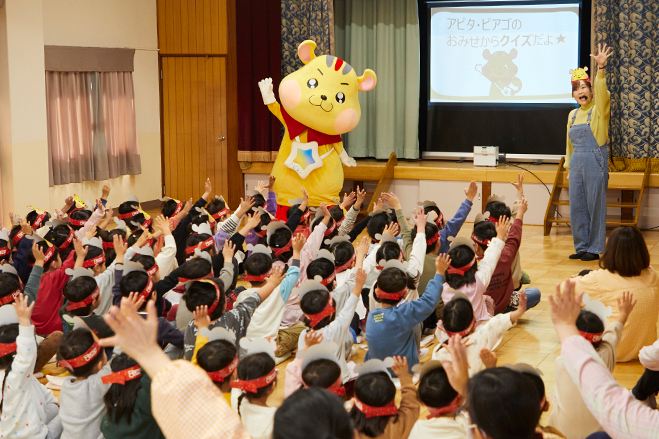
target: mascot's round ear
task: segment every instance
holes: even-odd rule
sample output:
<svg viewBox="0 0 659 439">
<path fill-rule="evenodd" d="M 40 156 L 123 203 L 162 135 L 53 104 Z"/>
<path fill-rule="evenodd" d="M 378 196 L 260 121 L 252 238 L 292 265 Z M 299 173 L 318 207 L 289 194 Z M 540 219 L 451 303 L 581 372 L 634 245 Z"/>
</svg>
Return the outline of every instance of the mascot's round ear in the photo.
<svg viewBox="0 0 659 439">
<path fill-rule="evenodd" d="M 487 60 L 489 60 L 489 59 L 491 55 L 490 51 L 487 49 L 486 48 L 483 52 L 483 58 Z"/>
<path fill-rule="evenodd" d="M 299 45 L 298 50 L 298 55 L 300 59 L 304 64 L 308 64 L 311 61 L 316 58 L 315 52 L 314 51 L 317 46 L 315 42 L 311 40 L 306 40 Z"/>
<path fill-rule="evenodd" d="M 510 55 L 511 59 L 512 59 L 516 58 L 518 53 L 516 49 L 514 47 L 512 50 L 511 48 Z"/>
<path fill-rule="evenodd" d="M 369 91 L 376 87 L 377 79 L 375 72 L 370 69 L 366 69 L 363 75 L 357 78 L 359 86 L 359 91 Z"/>
</svg>

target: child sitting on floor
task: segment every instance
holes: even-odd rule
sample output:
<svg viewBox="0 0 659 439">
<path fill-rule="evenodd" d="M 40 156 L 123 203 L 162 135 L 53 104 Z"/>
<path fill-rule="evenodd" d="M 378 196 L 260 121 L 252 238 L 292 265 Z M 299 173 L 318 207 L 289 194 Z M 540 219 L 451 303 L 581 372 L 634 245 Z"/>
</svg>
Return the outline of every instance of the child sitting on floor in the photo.
<svg viewBox="0 0 659 439">
<path fill-rule="evenodd" d="M 209 377 L 223 394 L 228 404 L 232 403 L 230 383 L 236 379 L 236 372 L 239 362 L 234 333 L 229 331 L 222 327 L 216 327 L 209 331 L 210 322 L 205 305 L 195 310 L 195 324 L 198 329 L 198 333 L 195 344 L 195 350 L 191 362 L 198 365 L 207 372 Z"/>
</svg>

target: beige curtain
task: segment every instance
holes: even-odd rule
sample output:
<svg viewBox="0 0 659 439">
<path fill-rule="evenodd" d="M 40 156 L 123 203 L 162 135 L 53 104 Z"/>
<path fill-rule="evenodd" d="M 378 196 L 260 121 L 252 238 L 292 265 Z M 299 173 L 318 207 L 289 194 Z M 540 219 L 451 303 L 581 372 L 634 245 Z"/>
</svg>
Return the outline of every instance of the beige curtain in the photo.
<svg viewBox="0 0 659 439">
<path fill-rule="evenodd" d="M 47 71 L 46 79 L 48 130 L 50 186 L 113 178 L 123 175 L 135 175 L 141 173 L 141 169 L 136 129 L 132 76 L 130 72 L 111 72 L 105 73 L 83 72 L 53 72 Z"/>
</svg>

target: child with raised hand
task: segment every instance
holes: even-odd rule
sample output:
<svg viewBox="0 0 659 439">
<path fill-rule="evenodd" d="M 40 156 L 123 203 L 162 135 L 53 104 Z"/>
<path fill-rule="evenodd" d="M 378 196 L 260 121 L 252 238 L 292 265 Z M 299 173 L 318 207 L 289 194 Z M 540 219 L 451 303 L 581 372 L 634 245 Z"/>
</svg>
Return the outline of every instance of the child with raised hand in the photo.
<svg viewBox="0 0 659 439">
<path fill-rule="evenodd" d="M 384 266 L 375 286 L 375 297 L 382 303 L 382 308 L 370 312 L 367 318 L 366 327 L 366 337 L 369 349 L 365 356 L 366 360 L 373 358 L 383 359 L 390 356 L 404 356 L 411 367 L 419 362 L 419 351 L 415 339 L 415 329 L 421 323 L 434 311 L 442 291 L 445 273 L 451 262 L 448 255 L 444 254 L 436 257 L 435 268 L 435 278 L 429 283 L 425 294 L 417 300 L 401 303 L 407 296 L 410 290 L 416 287 L 415 281 L 405 270 L 404 266 L 398 261 L 390 261 Z"/>
<path fill-rule="evenodd" d="M 82 267 L 66 271 L 71 278 L 64 287 L 63 292 L 66 301 L 60 310 L 60 315 L 63 319 L 63 333 L 69 333 L 72 327 L 63 316 L 77 316 L 100 338 L 110 337 L 114 334 L 104 321 L 102 317 L 94 313 L 101 302 L 101 292 L 91 269 Z"/>
<path fill-rule="evenodd" d="M 338 236 L 347 236 L 352 230 L 358 215 L 366 198 L 366 191 L 358 187 L 357 185 L 356 192 L 354 191 L 349 194 L 344 194 L 344 198 L 340 206 L 344 213 L 343 219 L 338 229 Z"/>
<path fill-rule="evenodd" d="M 226 296 L 219 280 L 210 278 L 190 283 L 184 296 L 186 306 L 192 313 L 200 306 L 208 306 L 208 313 L 211 319 L 209 330 L 219 326 L 236 333 L 236 347 L 239 348 L 240 339 L 245 337 L 248 326 L 257 307 L 268 298 L 285 277 L 282 269 L 274 268 L 267 280 L 266 284 L 250 296 L 238 304 L 230 311 L 225 311 Z M 185 360 L 191 360 L 193 354 L 198 331 L 194 321 L 190 321 L 184 335 Z"/>
<path fill-rule="evenodd" d="M 293 291 L 300 296 L 300 305 L 305 317 L 305 322 L 309 329 L 301 332 L 298 343 L 298 349 L 303 350 L 305 346 L 305 335 L 308 330 L 313 330 L 322 334 L 325 342 L 335 342 L 338 349 L 335 354 L 341 366 L 343 382 L 349 381 L 350 375 L 346 362 L 345 345 L 345 339 L 359 299 L 361 295 L 361 291 L 367 276 L 365 271 L 361 267 L 359 262 L 352 293 L 340 310 L 334 308 L 335 301 L 328 289 L 319 282 L 311 280 L 307 281 Z"/>
<path fill-rule="evenodd" d="M 341 367 L 335 355 L 338 346 L 332 342 L 327 343 L 318 348 L 315 346 L 320 346 L 323 341 L 323 334 L 318 331 L 310 330 L 305 333 L 304 348 L 297 353 L 295 360 L 291 362 L 286 366 L 285 375 L 286 376 L 284 397 L 287 398 L 296 391 L 302 388 L 318 386 L 325 388 L 336 394 L 345 394 L 341 372 Z M 318 363 L 313 364 L 317 359 Z M 319 385 L 321 381 L 324 385 Z M 332 390 L 328 389 L 332 385 Z M 310 366 L 309 370 L 306 366 Z"/>
<path fill-rule="evenodd" d="M 37 359 L 37 347 L 35 337 L 35 329 L 31 321 L 31 316 L 35 303 L 28 305 L 30 299 L 25 295 L 19 295 L 11 307 L 1 307 L 0 312 L 0 369 L 2 369 L 2 416 L 0 416 L 0 428 L 5 437 L 44 439 L 45 438 L 59 438 L 62 432 L 62 423 L 59 417 L 58 401 L 51 392 L 38 382 L 33 373 Z"/>
<path fill-rule="evenodd" d="M 312 211 L 308 208 L 309 196 L 305 188 L 301 187 L 302 194 L 302 198 L 297 198 L 293 200 L 290 200 L 292 205 L 286 212 L 286 216 L 287 222 L 292 219 L 290 218 L 299 217 L 298 224 L 295 228 L 289 227 L 289 229 L 293 230 L 294 234 L 301 234 L 307 238 L 308 238 L 311 232 L 309 228 L 311 221 L 311 215 Z M 260 236 L 263 235 L 263 231 L 265 228 L 262 223 L 261 229 Z"/>
<path fill-rule="evenodd" d="M 355 370 L 359 372 L 354 389 L 355 393 L 354 404 L 350 412 L 350 416 L 360 438 L 394 438 L 407 439 L 420 413 L 420 404 L 417 398 L 416 391 L 406 357 L 387 358 L 383 361 L 375 359 L 367 361 L 360 367 Z M 386 367 L 391 368 L 400 379 L 401 389 L 401 399 L 400 406 L 396 407 L 395 402 L 396 388 Z"/>
<path fill-rule="evenodd" d="M 33 232 L 29 224 L 25 221 L 19 220 L 8 236 L 12 251 L 11 252 L 13 262 L 12 264 L 16 270 L 18 275 L 23 283 L 27 283 L 31 270 L 29 258 L 30 250 L 36 241 L 24 238 L 31 236 Z M 13 214 L 10 212 L 10 216 L 14 222 Z M 44 253 L 46 250 L 44 247 Z"/>
<path fill-rule="evenodd" d="M 123 353 L 116 356 L 112 361 L 110 365 L 112 373 L 102 378 L 103 384 L 111 384 L 103 399 L 107 413 L 103 416 L 100 429 L 105 439 L 147 438 L 161 439 L 165 438 L 151 412 L 151 379 L 140 367 L 135 360 Z"/>
<path fill-rule="evenodd" d="M 611 309 L 607 310 L 601 302 L 589 300 L 588 296 L 584 294 L 583 299 L 586 306 L 582 308 L 576 321 L 576 325 L 581 335 L 590 342 L 606 367 L 612 373 L 616 363 L 616 348 L 622 336 L 623 328 L 636 303 L 632 294 L 626 291 L 618 301 L 619 317 L 605 329 L 606 317 L 610 315 Z M 578 388 L 572 380 L 561 356 L 555 359 L 554 365 L 555 381 L 555 389 L 553 397 L 554 406 L 549 419 L 549 425 L 560 431 L 569 439 L 583 438 L 597 431 L 602 431 L 602 427 L 588 409 L 584 401 L 580 396 Z"/>
<path fill-rule="evenodd" d="M 466 295 L 472 303 L 477 325 L 488 320 L 494 315 L 494 305 L 492 299 L 484 295 L 494 272 L 505 243 L 504 240 L 509 230 L 509 219 L 501 216 L 496 226 L 497 236 L 492 239 L 483 257 L 478 263 L 473 241 L 469 239 L 457 238 L 453 240 L 449 252 L 452 262 L 448 270 L 443 292 L 442 299 L 446 305 L 458 291 Z"/>
<path fill-rule="evenodd" d="M 45 257 L 44 253 L 35 241 L 32 246 L 32 250 L 35 260 L 35 262 L 27 282 L 24 288 L 16 270 L 9 264 L 0 265 L 0 306 L 10 304 L 22 293 L 26 295 L 31 303 L 36 301 L 42 275 Z"/>
<path fill-rule="evenodd" d="M 236 231 L 242 219 L 250 210 L 253 207 L 254 203 L 253 197 L 248 195 L 244 200 L 242 198 L 238 209 L 226 220 L 223 223 L 219 224 L 216 232 L 213 237 L 217 248 L 222 248 L 224 244 Z M 218 212 L 222 214 L 222 211 Z"/>
<path fill-rule="evenodd" d="M 442 317 L 443 332 L 450 338 L 457 335 L 466 340 L 470 376 L 485 368 L 481 355 L 482 349 L 492 350 L 499 344 L 504 334 L 519 320 L 526 310 L 526 295 L 521 293 L 518 307 L 515 311 L 504 314 L 500 314 L 480 325 L 477 325 L 475 314 L 472 304 L 468 297 L 462 293 L 458 292 L 453 297 L 444 307 Z M 432 360 L 446 361 L 450 359 L 450 353 L 446 348 L 446 344 L 440 344 L 433 350 Z"/>
</svg>

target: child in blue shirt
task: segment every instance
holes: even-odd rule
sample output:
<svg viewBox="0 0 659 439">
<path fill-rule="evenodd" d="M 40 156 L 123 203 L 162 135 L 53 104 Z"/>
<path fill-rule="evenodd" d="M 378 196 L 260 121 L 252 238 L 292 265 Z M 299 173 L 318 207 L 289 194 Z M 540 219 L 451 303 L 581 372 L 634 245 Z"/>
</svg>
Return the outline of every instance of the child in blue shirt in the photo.
<svg viewBox="0 0 659 439">
<path fill-rule="evenodd" d="M 372 310 L 367 317 L 366 328 L 366 337 L 369 349 L 366 354 L 365 361 L 374 358 L 383 360 L 387 357 L 398 356 L 406 356 L 410 369 L 419 362 L 418 350 L 414 338 L 414 327 L 425 320 L 434 311 L 435 307 L 441 296 L 446 271 L 450 264 L 449 255 L 443 254 L 438 256 L 435 263 L 436 275 L 428 284 L 425 294 L 419 299 L 410 302 L 399 304 L 415 286 L 415 280 L 408 275 L 402 263 L 396 260 L 389 261 L 384 265 L 375 285 L 374 293 L 376 300 L 382 304 L 382 308 Z"/>
</svg>

